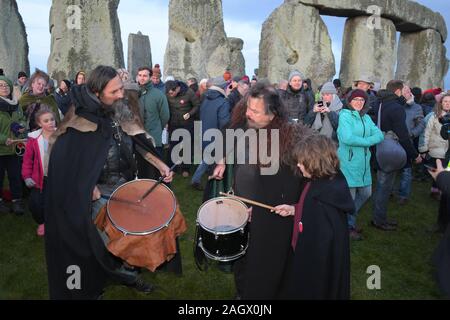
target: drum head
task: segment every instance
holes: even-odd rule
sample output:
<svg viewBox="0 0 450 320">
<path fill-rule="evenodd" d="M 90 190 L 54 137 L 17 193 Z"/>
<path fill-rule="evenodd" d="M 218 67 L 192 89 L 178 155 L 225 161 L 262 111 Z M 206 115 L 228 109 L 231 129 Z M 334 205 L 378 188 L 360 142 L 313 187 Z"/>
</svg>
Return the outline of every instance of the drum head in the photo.
<svg viewBox="0 0 450 320">
<path fill-rule="evenodd" d="M 125 184 L 118 188 L 113 194 L 107 205 L 107 214 L 112 224 L 119 230 L 126 234 L 137 235 L 147 235 L 156 232 L 169 225 L 175 214 L 176 210 L 176 199 L 172 191 L 166 185 L 161 184 L 139 204 L 138 201 L 150 188 L 156 184 L 156 180 L 136 180 Z"/>
<path fill-rule="evenodd" d="M 210 200 L 201 206 L 198 213 L 198 222 L 203 229 L 218 234 L 226 234 L 231 232 L 234 230 L 243 228 L 247 224 L 249 217 L 247 206 L 242 202 L 238 200 L 222 197 L 216 198 Z"/>
</svg>

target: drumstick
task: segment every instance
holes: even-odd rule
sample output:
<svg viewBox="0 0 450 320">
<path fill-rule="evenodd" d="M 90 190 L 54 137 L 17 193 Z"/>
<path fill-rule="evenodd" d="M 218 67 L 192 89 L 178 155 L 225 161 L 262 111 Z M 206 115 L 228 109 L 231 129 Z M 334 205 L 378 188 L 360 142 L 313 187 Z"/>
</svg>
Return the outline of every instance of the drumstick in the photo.
<svg viewBox="0 0 450 320">
<path fill-rule="evenodd" d="M 150 188 L 137 202 L 140 203 L 158 187 L 163 181 L 166 177 L 167 176 L 161 176 L 155 184 L 155 185 Z M 169 170 L 169 172 L 173 172 L 174 168 L 179 165 L 179 163 L 175 163 Z"/>
<path fill-rule="evenodd" d="M 107 200 L 118 202 L 124 203 L 137 206 L 141 206 L 141 205 L 133 201 L 131 201 L 123 199 L 113 197 L 106 195 L 101 195 L 101 198 Z"/>
<path fill-rule="evenodd" d="M 225 196 L 239 200 L 245 203 L 246 203 L 260 207 L 271 210 L 271 211 L 275 211 L 278 210 L 274 207 L 263 204 L 262 203 L 251 200 L 245 198 L 232 195 L 226 193 L 220 192 L 220 195 Z"/>
</svg>

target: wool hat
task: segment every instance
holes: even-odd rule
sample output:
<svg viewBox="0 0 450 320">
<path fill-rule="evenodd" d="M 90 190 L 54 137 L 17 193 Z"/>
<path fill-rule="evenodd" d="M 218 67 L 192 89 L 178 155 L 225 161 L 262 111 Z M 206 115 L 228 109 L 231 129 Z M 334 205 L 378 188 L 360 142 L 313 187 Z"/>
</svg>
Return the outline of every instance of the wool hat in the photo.
<svg viewBox="0 0 450 320">
<path fill-rule="evenodd" d="M 158 76 L 161 77 L 161 72 L 160 65 L 158 64 L 156 64 L 152 70 L 154 76 Z"/>
<path fill-rule="evenodd" d="M 13 91 L 13 83 L 5 76 L 0 76 L 0 81 L 3 80 L 1 81 L 5 81 L 10 88 L 10 93 L 14 92 Z"/>
<path fill-rule="evenodd" d="M 225 79 L 221 77 L 217 77 L 212 79 L 212 85 L 223 89 L 226 88 L 227 84 L 227 82 L 223 80 Z"/>
<path fill-rule="evenodd" d="M 63 80 L 62 80 L 66 85 L 69 90 L 70 90 L 71 86 L 71 82 L 69 80 L 65 79 Z"/>
<path fill-rule="evenodd" d="M 354 90 L 353 90 L 348 94 L 347 99 L 348 104 L 350 104 L 352 100 L 358 97 L 363 98 L 364 98 L 366 102 L 368 101 L 368 97 L 367 93 L 360 89 L 356 89 Z"/>
<path fill-rule="evenodd" d="M 290 72 L 288 79 L 289 83 L 295 76 L 299 76 L 303 81 L 305 79 L 305 75 L 301 72 L 297 70 L 294 70 Z"/>
<path fill-rule="evenodd" d="M 337 91 L 333 83 L 331 82 L 326 82 L 322 87 L 320 94 L 328 93 L 331 94 L 337 94 Z"/>
</svg>

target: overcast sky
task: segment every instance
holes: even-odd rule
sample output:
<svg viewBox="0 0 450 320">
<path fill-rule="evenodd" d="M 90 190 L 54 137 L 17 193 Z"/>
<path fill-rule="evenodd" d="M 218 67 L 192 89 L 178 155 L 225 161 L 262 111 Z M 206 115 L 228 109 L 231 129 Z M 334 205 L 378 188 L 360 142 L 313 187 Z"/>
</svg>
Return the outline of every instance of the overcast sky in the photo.
<svg viewBox="0 0 450 320">
<path fill-rule="evenodd" d="M 149 35 L 152 48 L 153 63 L 160 63 L 163 67 L 165 50 L 168 37 L 168 6 L 169 0 L 122 0 L 118 10 L 121 27 L 122 39 L 126 64 L 127 54 L 128 34 L 140 31 L 144 34 Z M 237 37 L 244 40 L 244 54 L 246 62 L 246 73 L 252 75 L 254 69 L 258 67 L 259 44 L 262 25 L 271 12 L 284 2 L 283 0 L 223 0 L 224 21 L 227 37 Z M 48 24 L 51 0 L 17 0 L 20 12 L 26 25 L 30 50 L 30 65 L 32 70 L 37 67 L 46 70 L 47 62 L 50 51 L 50 37 Z M 338 75 L 340 65 L 342 40 L 345 18 L 340 18 L 323 16 L 331 37 L 333 50 L 336 60 L 336 71 Z M 421 0 L 416 2 L 420 3 L 435 11 L 440 12 L 445 19 L 448 27 L 450 23 L 450 1 L 438 0 Z M 445 80 L 445 87 L 450 89 L 450 73 L 448 73 Z M 448 58 L 450 55 L 449 39 L 446 41 Z"/>
</svg>

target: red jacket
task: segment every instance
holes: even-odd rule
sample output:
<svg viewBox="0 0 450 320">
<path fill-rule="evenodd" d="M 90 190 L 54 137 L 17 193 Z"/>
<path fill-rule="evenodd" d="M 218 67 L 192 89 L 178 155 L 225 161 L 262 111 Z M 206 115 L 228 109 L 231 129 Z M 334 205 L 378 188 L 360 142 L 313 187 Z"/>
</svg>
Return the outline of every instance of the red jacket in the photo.
<svg viewBox="0 0 450 320">
<path fill-rule="evenodd" d="M 29 178 L 33 179 L 36 184 L 35 188 L 40 189 L 42 192 L 43 187 L 44 175 L 43 160 L 44 154 L 44 148 L 42 136 L 42 130 L 38 130 L 29 134 L 28 139 L 26 146 L 26 150 L 24 155 L 22 169 L 22 176 L 24 180 Z"/>
</svg>

